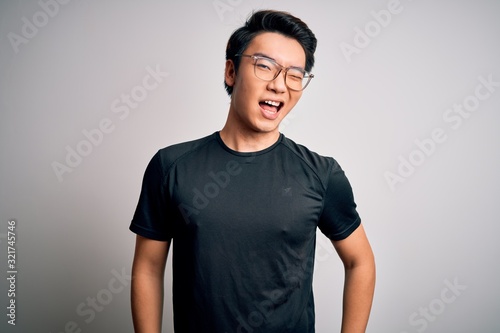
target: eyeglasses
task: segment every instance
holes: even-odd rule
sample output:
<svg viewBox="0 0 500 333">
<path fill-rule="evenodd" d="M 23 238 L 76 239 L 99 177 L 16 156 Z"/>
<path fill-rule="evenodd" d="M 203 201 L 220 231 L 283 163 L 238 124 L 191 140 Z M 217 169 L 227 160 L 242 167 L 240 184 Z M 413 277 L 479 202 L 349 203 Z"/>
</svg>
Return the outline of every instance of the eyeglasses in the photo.
<svg viewBox="0 0 500 333">
<path fill-rule="evenodd" d="M 286 86 L 291 90 L 296 91 L 301 91 L 305 89 L 314 75 L 305 71 L 301 68 L 295 67 L 285 67 L 277 63 L 273 60 L 267 57 L 254 55 L 237 54 L 234 56 L 252 58 L 254 61 L 254 72 L 257 78 L 266 81 L 274 81 L 283 70 L 285 74 L 284 78 Z"/>
</svg>

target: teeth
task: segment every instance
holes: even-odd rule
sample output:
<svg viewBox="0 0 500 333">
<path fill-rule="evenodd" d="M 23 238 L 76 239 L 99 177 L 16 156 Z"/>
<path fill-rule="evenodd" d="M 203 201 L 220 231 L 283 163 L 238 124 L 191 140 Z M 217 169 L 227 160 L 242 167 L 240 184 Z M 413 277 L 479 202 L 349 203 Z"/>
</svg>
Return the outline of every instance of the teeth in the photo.
<svg viewBox="0 0 500 333">
<path fill-rule="evenodd" d="M 264 101 L 265 103 L 273 106 L 278 107 L 280 104 L 280 102 L 268 101 Z"/>
</svg>

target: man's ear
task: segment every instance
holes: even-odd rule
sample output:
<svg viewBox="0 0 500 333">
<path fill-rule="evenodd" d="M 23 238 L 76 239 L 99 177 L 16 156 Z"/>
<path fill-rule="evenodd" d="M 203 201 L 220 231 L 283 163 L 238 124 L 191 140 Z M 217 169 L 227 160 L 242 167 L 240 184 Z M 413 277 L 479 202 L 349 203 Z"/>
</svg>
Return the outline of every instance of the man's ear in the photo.
<svg viewBox="0 0 500 333">
<path fill-rule="evenodd" d="M 234 84 L 236 76 L 235 66 L 233 61 L 229 59 L 227 59 L 225 65 L 225 82 L 228 86 L 232 87 Z"/>
</svg>

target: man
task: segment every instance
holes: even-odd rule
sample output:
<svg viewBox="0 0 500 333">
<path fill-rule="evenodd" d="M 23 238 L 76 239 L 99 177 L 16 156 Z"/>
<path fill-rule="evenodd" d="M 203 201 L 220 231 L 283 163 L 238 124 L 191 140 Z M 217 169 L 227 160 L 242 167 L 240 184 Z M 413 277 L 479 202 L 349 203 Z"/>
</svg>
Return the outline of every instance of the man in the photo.
<svg viewBox="0 0 500 333">
<path fill-rule="evenodd" d="M 345 282 L 341 333 L 365 332 L 374 292 L 375 270 L 373 255 L 356 210 L 351 188 L 341 168 L 333 158 L 320 156 L 280 134 L 278 126 L 299 100 L 303 91 L 313 76 L 310 71 L 314 63 L 316 37 L 302 21 L 285 12 L 260 11 L 254 13 L 242 28 L 235 31 L 229 40 L 226 52 L 225 85 L 231 100 L 227 120 L 222 130 L 202 139 L 175 145 L 162 149 L 153 157 L 146 170 L 139 202 L 130 229 L 137 234 L 136 246 L 132 272 L 132 310 L 135 330 L 139 333 L 161 332 L 164 272 L 169 246 L 173 241 L 173 296 L 174 328 L 177 333 L 282 332 L 313 333 L 315 319 L 312 284 L 316 231 L 318 227 L 331 240 L 345 267 Z"/>
</svg>

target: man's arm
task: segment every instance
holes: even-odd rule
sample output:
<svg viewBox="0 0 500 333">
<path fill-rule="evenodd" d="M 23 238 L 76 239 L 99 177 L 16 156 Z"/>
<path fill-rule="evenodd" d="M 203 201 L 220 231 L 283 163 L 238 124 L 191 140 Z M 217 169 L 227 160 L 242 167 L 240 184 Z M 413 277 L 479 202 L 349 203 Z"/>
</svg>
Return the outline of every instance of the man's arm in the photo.
<svg viewBox="0 0 500 333">
<path fill-rule="evenodd" d="M 134 259 L 132 270 L 131 297 L 132 317 L 133 317 L 134 329 L 136 333 L 157 333 L 161 332 L 163 307 L 164 281 L 164 272 L 170 243 L 150 239 L 137 235 Z"/>
<path fill-rule="evenodd" d="M 332 242 L 344 265 L 345 273 L 342 325 L 341 333 L 364 333 L 368 322 L 373 298 L 375 283 L 375 265 L 374 256 L 362 225 L 360 225 L 352 234 L 345 239 Z"/>
</svg>

